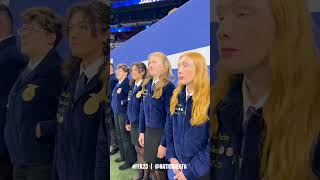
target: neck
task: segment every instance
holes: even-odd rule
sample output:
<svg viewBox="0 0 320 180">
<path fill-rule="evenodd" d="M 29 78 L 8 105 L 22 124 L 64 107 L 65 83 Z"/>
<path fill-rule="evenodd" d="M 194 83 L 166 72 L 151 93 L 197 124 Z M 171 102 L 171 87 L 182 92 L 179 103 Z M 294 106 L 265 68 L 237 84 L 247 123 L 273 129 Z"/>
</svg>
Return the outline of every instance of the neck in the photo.
<svg viewBox="0 0 320 180">
<path fill-rule="evenodd" d="M 255 70 L 245 73 L 246 83 L 248 90 L 249 98 L 254 104 L 258 102 L 258 100 L 267 95 L 268 95 L 269 92 L 271 88 L 271 83 L 270 76 L 267 74 L 270 74 L 266 65 L 262 65 L 260 68 L 256 68 Z"/>
<path fill-rule="evenodd" d="M 135 80 L 135 82 L 139 82 L 142 81 L 142 78 L 139 78 Z"/>
<path fill-rule="evenodd" d="M 153 76 L 153 80 L 155 81 L 159 80 L 159 76 Z"/>
<path fill-rule="evenodd" d="M 95 62 L 99 59 L 103 59 L 103 53 L 96 53 L 94 54 L 88 55 L 85 57 L 83 57 L 83 62 L 82 60 L 84 67 L 85 68 L 86 68 Z"/>
<path fill-rule="evenodd" d="M 125 78 L 124 76 L 123 78 L 119 78 L 119 82 L 122 82 Z"/>
<path fill-rule="evenodd" d="M 33 64 L 37 63 L 37 62 L 42 60 L 49 52 L 51 49 L 49 48 L 43 51 L 39 51 L 39 53 L 33 56 L 29 57 L 29 60 L 31 64 Z"/>
<path fill-rule="evenodd" d="M 194 88 L 193 83 L 189 83 L 187 86 L 186 84 L 187 92 L 190 94 L 194 92 Z"/>
</svg>

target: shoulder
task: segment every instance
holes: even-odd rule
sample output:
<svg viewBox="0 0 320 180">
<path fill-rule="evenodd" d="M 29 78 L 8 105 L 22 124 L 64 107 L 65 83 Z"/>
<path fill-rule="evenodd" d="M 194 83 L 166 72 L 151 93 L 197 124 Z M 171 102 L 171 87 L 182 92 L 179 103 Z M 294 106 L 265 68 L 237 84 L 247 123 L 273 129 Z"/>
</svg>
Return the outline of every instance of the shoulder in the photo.
<svg viewBox="0 0 320 180">
<path fill-rule="evenodd" d="M 127 78 L 121 83 L 121 87 L 124 88 L 130 88 L 130 82 L 128 78 Z"/>
<path fill-rule="evenodd" d="M 54 76 L 59 75 L 57 76 L 62 76 L 62 69 L 64 60 L 56 50 L 51 50 L 53 51 L 49 52 L 47 56 L 43 60 L 45 64 L 44 65 L 38 64 L 40 65 L 37 65 L 42 67 L 41 73 L 42 71 L 42 74 L 48 74 Z"/>
<path fill-rule="evenodd" d="M 110 82 L 115 84 L 119 81 L 115 78 L 117 77 L 112 76 L 110 79 Z"/>
<path fill-rule="evenodd" d="M 15 46 L 11 46 L 9 47 L 8 47 L 0 51 L 1 58 L 0 56 L 0 58 L 4 61 L 9 63 L 13 63 L 26 64 L 27 61 L 26 60 L 24 56 L 19 52 Z"/>
<path fill-rule="evenodd" d="M 152 80 L 149 80 L 149 81 L 145 83 L 143 81 L 144 87 L 144 89 L 149 89 L 150 88 L 151 89 Z M 144 81 L 146 81 L 145 79 Z"/>
<path fill-rule="evenodd" d="M 128 79 L 127 77 L 124 81 L 126 85 L 129 85 L 130 83 L 129 77 Z"/>
<path fill-rule="evenodd" d="M 175 87 L 175 86 L 170 80 L 167 85 L 164 87 L 164 91 L 172 93 L 174 91 Z"/>
<path fill-rule="evenodd" d="M 55 63 L 52 63 L 59 67 L 61 68 L 64 61 L 64 60 L 60 54 L 55 50 L 53 50 L 52 55 L 48 57 Z"/>
</svg>

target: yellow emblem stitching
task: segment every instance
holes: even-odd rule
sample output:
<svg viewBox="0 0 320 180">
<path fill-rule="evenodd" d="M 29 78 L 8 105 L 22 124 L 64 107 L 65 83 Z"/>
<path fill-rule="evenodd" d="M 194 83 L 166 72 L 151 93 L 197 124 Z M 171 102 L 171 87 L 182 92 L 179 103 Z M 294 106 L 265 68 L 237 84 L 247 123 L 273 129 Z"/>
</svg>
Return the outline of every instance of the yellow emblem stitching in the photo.
<svg viewBox="0 0 320 180">
<path fill-rule="evenodd" d="M 34 98 L 35 94 L 35 92 L 36 88 L 40 87 L 38 85 L 30 84 L 26 85 L 29 86 L 23 91 L 22 96 L 23 100 L 26 101 L 30 101 Z"/>
<path fill-rule="evenodd" d="M 123 88 L 118 88 L 117 90 L 117 94 L 120 94 L 122 89 Z"/>
<path fill-rule="evenodd" d="M 142 94 L 141 90 L 140 92 L 139 90 L 136 95 L 136 98 L 140 98 Z"/>
<path fill-rule="evenodd" d="M 88 99 L 84 105 L 84 113 L 87 115 L 91 115 L 97 112 L 99 108 L 98 98 L 96 94 L 90 94 L 91 97 Z"/>
</svg>

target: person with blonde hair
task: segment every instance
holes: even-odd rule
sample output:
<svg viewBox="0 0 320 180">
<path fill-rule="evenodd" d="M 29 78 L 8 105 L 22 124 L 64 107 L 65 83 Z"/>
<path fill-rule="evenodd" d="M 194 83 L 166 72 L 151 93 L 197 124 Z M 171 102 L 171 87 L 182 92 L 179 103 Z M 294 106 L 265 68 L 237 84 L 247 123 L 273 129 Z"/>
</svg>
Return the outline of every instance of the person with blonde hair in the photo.
<svg viewBox="0 0 320 180">
<path fill-rule="evenodd" d="M 220 59 L 217 65 L 218 78 L 214 84 L 213 97 L 213 123 L 218 125 L 213 125 L 212 152 L 212 180 L 231 180 L 235 179 L 252 180 L 262 179 L 267 180 L 286 180 L 319 179 L 319 166 L 314 165 L 320 160 L 315 158 L 320 152 L 315 152 L 317 148 L 320 125 L 320 86 L 319 82 L 320 78 L 319 56 L 315 44 L 310 13 L 307 11 L 307 0 L 271 0 L 251 1 L 219 0 L 217 9 L 219 21 L 219 30 L 217 34 L 220 54 Z"/>
<path fill-rule="evenodd" d="M 178 71 L 179 83 L 178 87 L 174 90 L 170 105 L 170 118 L 168 118 L 166 131 L 167 149 L 167 158 L 171 164 L 186 164 L 186 168 L 169 170 L 168 172 L 169 180 L 174 178 L 179 180 L 190 179 L 194 180 L 199 179 L 209 179 L 210 175 L 210 147 L 209 116 L 210 94 L 210 83 L 207 65 L 204 57 L 200 53 L 194 52 L 187 52 L 180 56 L 178 64 Z"/>
<path fill-rule="evenodd" d="M 164 132 L 167 117 L 170 112 L 170 101 L 174 88 L 175 88 L 170 79 L 172 75 L 171 69 L 171 65 L 166 55 L 160 52 L 156 52 L 149 55 L 148 62 L 148 72 L 145 80 L 143 81 L 142 86 L 143 98 L 141 104 L 140 112 L 139 135 L 138 141 L 141 146 L 144 147 L 144 161 L 150 165 L 157 163 L 160 164 L 165 162 L 166 146 L 165 130 Z M 150 166 L 150 173 L 153 179 L 167 179 L 166 173 L 160 170 L 155 170 Z"/>
</svg>

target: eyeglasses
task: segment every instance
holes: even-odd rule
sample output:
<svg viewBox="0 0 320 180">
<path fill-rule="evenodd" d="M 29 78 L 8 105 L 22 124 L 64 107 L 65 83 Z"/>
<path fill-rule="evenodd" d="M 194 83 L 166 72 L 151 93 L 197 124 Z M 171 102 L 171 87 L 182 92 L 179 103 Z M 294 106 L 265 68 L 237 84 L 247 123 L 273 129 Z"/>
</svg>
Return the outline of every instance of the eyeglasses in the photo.
<svg viewBox="0 0 320 180">
<path fill-rule="evenodd" d="M 19 35 L 23 33 L 27 33 L 28 34 L 33 33 L 46 32 L 45 30 L 32 26 L 28 26 L 24 25 L 17 30 L 17 31 Z"/>
</svg>

